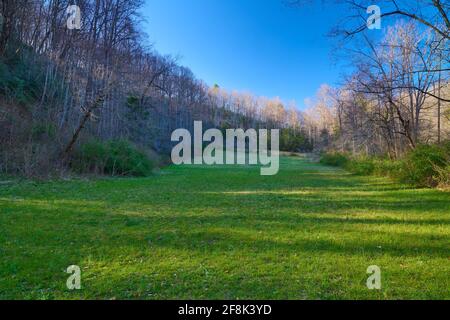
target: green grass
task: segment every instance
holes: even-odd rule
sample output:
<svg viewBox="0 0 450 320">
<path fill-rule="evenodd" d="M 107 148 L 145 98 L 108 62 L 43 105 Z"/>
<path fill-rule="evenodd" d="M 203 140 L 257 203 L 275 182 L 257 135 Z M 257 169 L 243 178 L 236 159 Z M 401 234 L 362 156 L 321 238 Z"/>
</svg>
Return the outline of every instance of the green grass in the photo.
<svg viewBox="0 0 450 320">
<path fill-rule="evenodd" d="M 352 176 L 341 170 L 308 163 L 298 158 L 282 158 L 280 175 L 262 178 L 257 167 L 170 167 L 157 176 L 140 179 L 106 179 L 91 181 L 67 181 L 39 183 L 21 182 L 0 185 L 0 299 L 320 299 L 450 299 L 450 194 L 429 189 L 415 189 L 381 178 Z M 65 286 L 67 277 L 65 270 L 72 263 L 82 268 L 82 291 L 68 291 Z M 366 288 L 367 269 L 372 264 L 382 268 L 382 291 L 371 291 Z"/>
</svg>

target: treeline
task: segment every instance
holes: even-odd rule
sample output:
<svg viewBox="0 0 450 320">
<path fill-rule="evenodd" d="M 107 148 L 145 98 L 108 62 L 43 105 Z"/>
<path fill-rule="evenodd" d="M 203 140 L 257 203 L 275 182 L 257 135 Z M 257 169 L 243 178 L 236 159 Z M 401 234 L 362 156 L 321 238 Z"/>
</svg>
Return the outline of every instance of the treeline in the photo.
<svg viewBox="0 0 450 320">
<path fill-rule="evenodd" d="M 344 35 L 346 46 L 345 57 L 355 69 L 338 88 L 323 86 L 307 111 L 300 113 L 294 104 L 285 104 L 279 99 L 256 97 L 248 93 L 228 92 L 217 86 L 209 87 L 171 57 L 162 56 L 146 45 L 146 36 L 141 32 L 139 11 L 143 0 L 81 0 L 76 3 L 81 9 L 81 30 L 70 30 L 67 26 L 67 8 L 74 3 L 67 0 L 0 0 L 0 172 L 29 175 L 44 174 L 56 168 L 66 171 L 86 144 L 95 145 L 104 142 L 103 151 L 126 140 L 146 154 L 168 154 L 172 146 L 170 141 L 171 131 L 180 128 L 192 129 L 195 120 L 203 121 L 205 128 L 253 128 L 282 129 L 280 145 L 286 151 L 332 150 L 368 155 L 382 155 L 396 160 L 422 144 L 440 143 L 450 138 L 449 34 L 449 1 L 384 1 L 383 19 L 405 19 L 371 37 L 365 21 L 357 21 L 335 32 Z M 371 1 L 345 1 L 346 5 L 365 18 L 365 5 Z M 418 6 L 427 5 L 428 9 L 416 14 L 409 9 L 412 2 Z"/>
<path fill-rule="evenodd" d="M 36 175 L 46 173 L 56 168 L 66 170 L 83 144 L 89 143 L 94 139 L 98 141 L 128 141 L 146 153 L 168 154 L 171 148 L 170 136 L 172 131 L 178 128 L 191 129 L 195 120 L 204 122 L 204 127 L 235 128 L 277 128 L 286 130 L 285 140 L 280 143 L 287 151 L 310 150 L 312 146 L 301 125 L 302 115 L 293 107 L 287 107 L 278 99 L 267 99 L 237 92 L 229 93 L 216 86 L 211 88 L 195 77 L 190 70 L 180 65 L 172 57 L 162 56 L 146 45 L 146 36 L 141 32 L 139 10 L 144 2 L 140 0 L 81 0 L 76 3 L 81 9 L 81 30 L 67 28 L 67 8 L 74 3 L 66 0 L 0 0 L 2 20 L 0 36 L 0 172 L 12 174 Z"/>
<path fill-rule="evenodd" d="M 352 64 L 352 72 L 343 79 L 341 86 L 334 88 L 327 86 L 321 88 L 307 113 L 316 133 L 320 148 L 367 155 L 386 155 L 392 159 L 397 159 L 422 144 L 440 143 L 450 138 L 450 22 L 448 14 L 450 10 L 450 1 L 385 1 L 381 2 L 383 28 L 379 30 L 369 30 L 364 19 L 367 15 L 364 10 L 372 3 L 368 1 L 348 1 L 345 5 L 348 11 L 353 10 L 362 21 L 349 19 L 352 23 L 338 27 L 335 31 L 335 36 L 343 36 L 343 49 L 338 53 Z M 412 7 L 428 9 L 416 12 Z"/>
<path fill-rule="evenodd" d="M 307 113 L 316 133 L 317 145 L 322 152 L 329 152 L 322 159 L 324 163 L 343 166 L 352 172 L 370 174 L 385 174 L 422 186 L 450 185 L 450 76 L 450 1 L 435 1 L 431 0 L 403 1 L 380 1 L 383 30 L 369 30 L 364 19 L 366 9 L 371 1 L 346 1 L 345 6 L 359 17 L 363 17 L 362 21 L 349 19 L 349 23 L 337 27 L 333 35 L 342 37 L 343 48 L 340 52 L 352 66 L 352 72 L 343 79 L 341 86 L 333 88 L 325 85 L 321 88 Z"/>
</svg>

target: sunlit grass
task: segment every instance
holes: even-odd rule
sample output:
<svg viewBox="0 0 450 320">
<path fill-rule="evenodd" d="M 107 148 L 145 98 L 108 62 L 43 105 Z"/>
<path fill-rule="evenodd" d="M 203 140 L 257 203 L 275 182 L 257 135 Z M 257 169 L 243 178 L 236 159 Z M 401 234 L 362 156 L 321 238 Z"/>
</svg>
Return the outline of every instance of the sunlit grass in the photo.
<svg viewBox="0 0 450 320">
<path fill-rule="evenodd" d="M 343 171 L 312 164 L 297 158 L 283 158 L 279 175 L 272 177 L 261 177 L 257 167 L 170 167 L 158 176 L 142 179 L 102 179 L 94 181 L 66 181 L 39 183 L 27 182 L 0 184 L 0 298 L 27 299 L 74 299 L 81 298 L 104 299 L 256 299 L 375 299 L 450 298 L 450 194 L 428 189 L 415 189 L 379 178 L 353 176 Z M 370 292 L 365 285 L 367 267 L 374 264 L 382 267 L 383 290 Z M 74 263 L 82 268 L 82 291 L 67 291 L 65 269 Z"/>
</svg>

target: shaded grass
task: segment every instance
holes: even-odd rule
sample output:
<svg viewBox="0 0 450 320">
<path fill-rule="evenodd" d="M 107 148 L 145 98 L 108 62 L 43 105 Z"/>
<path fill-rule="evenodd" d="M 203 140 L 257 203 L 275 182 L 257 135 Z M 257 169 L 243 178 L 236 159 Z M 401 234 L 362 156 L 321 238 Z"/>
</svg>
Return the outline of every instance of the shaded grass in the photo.
<svg viewBox="0 0 450 320">
<path fill-rule="evenodd" d="M 24 182 L 0 185 L 0 298 L 25 299 L 247 299 L 450 299 L 450 193 L 427 189 L 416 189 L 381 178 L 352 176 L 343 171 L 306 162 L 298 158 L 282 158 L 280 175 L 262 178 L 257 167 L 171 167 L 158 176 L 142 179 L 105 179 L 101 180 L 39 183 Z M 370 292 L 365 285 L 367 267 L 376 264 L 383 270 L 383 290 Z M 82 268 L 82 291 L 67 291 L 65 269 L 74 263 Z"/>
</svg>

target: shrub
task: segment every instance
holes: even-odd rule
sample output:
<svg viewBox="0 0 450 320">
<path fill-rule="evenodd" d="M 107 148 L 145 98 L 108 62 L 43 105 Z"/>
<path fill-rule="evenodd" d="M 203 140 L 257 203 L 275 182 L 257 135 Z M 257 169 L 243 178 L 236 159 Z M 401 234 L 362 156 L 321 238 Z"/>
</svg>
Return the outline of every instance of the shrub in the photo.
<svg viewBox="0 0 450 320">
<path fill-rule="evenodd" d="M 145 153 L 137 149 L 128 142 L 124 140 L 116 140 L 108 143 L 108 155 L 105 169 L 107 174 L 118 175 L 147 176 L 151 173 L 153 167 L 152 163 Z"/>
<path fill-rule="evenodd" d="M 368 158 L 357 158 L 355 159 L 349 160 L 345 166 L 346 169 L 358 175 L 370 175 L 374 174 L 376 165 L 375 164 L 375 160 Z"/>
<path fill-rule="evenodd" d="M 347 157 L 346 155 L 337 153 L 325 154 L 321 160 L 321 164 L 344 167 L 347 170 L 355 174 L 362 175 L 371 175 L 386 176 L 421 187 L 433 187 L 440 186 L 447 189 L 450 185 L 450 141 L 439 145 L 421 145 L 411 152 L 402 160 L 395 160 L 371 158 L 359 157 Z"/>
<path fill-rule="evenodd" d="M 444 172 L 445 175 L 445 168 L 449 166 L 449 154 L 446 145 L 438 146 L 440 145 L 421 145 L 408 154 L 404 162 L 404 169 L 402 173 L 402 178 L 407 182 L 413 183 L 418 186 L 429 186 L 434 187 L 439 184 L 439 177 Z"/>
<path fill-rule="evenodd" d="M 72 168 L 76 171 L 82 173 L 88 173 L 104 174 L 108 153 L 108 149 L 106 144 L 99 141 L 94 140 L 80 146 L 79 150 L 77 151 L 72 164 Z"/>
<path fill-rule="evenodd" d="M 349 161 L 349 159 L 345 154 L 339 153 L 328 153 L 324 155 L 323 155 L 320 161 L 321 164 L 327 165 L 331 166 L 342 167 L 346 166 Z"/>
<path fill-rule="evenodd" d="M 378 159 L 374 161 L 374 169 L 373 174 L 379 176 L 387 176 L 389 177 L 398 179 L 399 178 L 403 175 L 404 165 L 403 161 L 398 160 L 384 159 Z"/>
<path fill-rule="evenodd" d="M 447 167 L 443 167 L 435 166 L 435 170 L 436 172 L 433 178 L 436 182 L 439 187 L 447 189 L 450 189 L 450 165 L 445 166 Z M 450 163 L 450 159 L 449 157 L 449 161 Z"/>
<path fill-rule="evenodd" d="M 378 158 L 374 158 L 359 156 L 355 156 L 353 157 L 338 153 L 334 153 L 330 154 L 325 154 L 321 159 L 320 163 L 327 165 L 343 167 L 344 168 L 352 173 L 359 175 L 374 175 L 394 177 L 399 177 L 401 172 L 403 172 L 403 163 L 400 161 L 396 161 L 388 159 Z"/>
<path fill-rule="evenodd" d="M 154 164 L 145 153 L 139 150 L 126 140 L 114 140 L 106 142 L 92 141 L 82 145 L 76 155 L 72 165 L 75 170 L 82 173 L 89 173 L 105 174 L 115 176 L 119 175 L 126 176 L 147 176 L 151 174 Z"/>
</svg>

